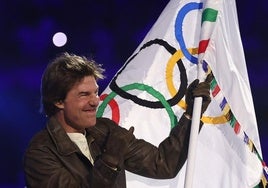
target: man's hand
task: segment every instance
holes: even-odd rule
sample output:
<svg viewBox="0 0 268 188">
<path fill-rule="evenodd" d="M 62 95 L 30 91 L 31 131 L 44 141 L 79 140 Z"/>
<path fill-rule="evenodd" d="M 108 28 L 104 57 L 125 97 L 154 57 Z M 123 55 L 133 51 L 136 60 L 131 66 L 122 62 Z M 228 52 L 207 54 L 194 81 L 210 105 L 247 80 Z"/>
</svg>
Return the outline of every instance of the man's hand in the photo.
<svg viewBox="0 0 268 188">
<path fill-rule="evenodd" d="M 190 84 L 186 92 L 186 102 L 187 106 L 185 114 L 186 114 L 186 116 L 192 117 L 194 100 L 195 97 L 201 97 L 203 98 L 201 111 L 201 115 L 204 113 L 211 101 L 210 94 L 210 79 L 208 79 L 204 82 L 199 83 L 199 80 L 197 79 Z"/>
<path fill-rule="evenodd" d="M 104 151 L 104 153 L 102 155 L 102 159 L 106 164 L 112 168 L 116 169 L 120 168 L 120 164 L 122 164 L 124 160 L 124 155 L 125 157 L 126 152 L 131 141 L 131 140 L 135 138 L 133 134 L 134 130 L 134 127 L 132 127 L 128 130 L 118 126 L 111 129 L 108 137 Z"/>
</svg>

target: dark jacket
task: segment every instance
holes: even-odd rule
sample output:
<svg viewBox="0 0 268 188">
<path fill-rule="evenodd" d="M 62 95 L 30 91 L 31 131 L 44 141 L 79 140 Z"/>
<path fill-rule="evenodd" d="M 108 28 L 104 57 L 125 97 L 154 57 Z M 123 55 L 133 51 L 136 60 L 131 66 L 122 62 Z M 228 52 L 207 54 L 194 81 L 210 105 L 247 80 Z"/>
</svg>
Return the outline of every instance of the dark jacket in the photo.
<svg viewBox="0 0 268 188">
<path fill-rule="evenodd" d="M 59 124 L 55 118 L 50 118 L 45 129 L 34 136 L 25 154 L 24 163 L 24 167 L 27 187 L 57 187 L 64 188 L 71 187 L 103 188 L 107 187 L 112 188 L 126 188 L 125 170 L 147 177 L 161 179 L 172 178 L 176 176 L 186 160 L 187 155 L 190 130 L 190 121 L 183 116 L 176 127 L 172 129 L 170 135 L 157 147 L 141 139 L 134 139 L 129 146 L 124 159 L 124 163 L 119 171 L 111 168 L 102 161 L 101 156 L 104 145 L 108 135 L 108 130 L 123 129 L 112 121 L 105 118 L 97 118 L 96 125 L 86 130 L 87 132 L 86 136 L 91 154 L 94 160 L 94 167 L 90 162 L 82 153 L 79 149 L 70 139 L 63 128 Z M 98 139 L 94 139 L 100 135 L 102 139 Z"/>
</svg>

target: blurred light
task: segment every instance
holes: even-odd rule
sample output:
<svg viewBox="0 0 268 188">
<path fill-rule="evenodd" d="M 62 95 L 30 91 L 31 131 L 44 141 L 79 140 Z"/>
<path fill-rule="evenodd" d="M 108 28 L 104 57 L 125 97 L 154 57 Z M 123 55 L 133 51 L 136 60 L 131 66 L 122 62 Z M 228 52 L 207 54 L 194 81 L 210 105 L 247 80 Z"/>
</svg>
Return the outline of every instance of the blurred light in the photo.
<svg viewBox="0 0 268 188">
<path fill-rule="evenodd" d="M 67 37 L 64 33 L 60 32 L 58 32 L 54 34 L 53 39 L 53 44 L 58 47 L 61 47 L 65 45 L 67 41 Z"/>
</svg>

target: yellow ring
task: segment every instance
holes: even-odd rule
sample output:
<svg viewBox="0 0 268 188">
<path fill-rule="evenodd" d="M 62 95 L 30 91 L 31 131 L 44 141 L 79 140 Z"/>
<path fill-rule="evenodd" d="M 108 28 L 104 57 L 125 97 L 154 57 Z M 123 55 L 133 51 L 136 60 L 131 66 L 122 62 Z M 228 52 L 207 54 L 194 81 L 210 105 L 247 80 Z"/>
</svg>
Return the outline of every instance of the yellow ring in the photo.
<svg viewBox="0 0 268 188">
<path fill-rule="evenodd" d="M 171 57 L 168 61 L 168 63 L 166 69 L 166 83 L 169 91 L 172 97 L 176 95 L 177 91 L 173 83 L 173 70 L 175 66 L 177 61 L 183 57 L 183 54 L 181 50 L 177 50 Z M 222 116 L 214 117 L 208 117 L 202 116 L 201 120 L 203 123 L 214 124 L 222 124 L 227 122 L 227 118 L 223 115 Z M 186 104 L 184 100 L 180 100 L 178 104 L 178 106 L 185 110 L 186 108 Z M 198 48 L 191 48 L 189 49 L 188 49 L 191 54 L 193 54 L 193 55 L 198 53 Z"/>
</svg>

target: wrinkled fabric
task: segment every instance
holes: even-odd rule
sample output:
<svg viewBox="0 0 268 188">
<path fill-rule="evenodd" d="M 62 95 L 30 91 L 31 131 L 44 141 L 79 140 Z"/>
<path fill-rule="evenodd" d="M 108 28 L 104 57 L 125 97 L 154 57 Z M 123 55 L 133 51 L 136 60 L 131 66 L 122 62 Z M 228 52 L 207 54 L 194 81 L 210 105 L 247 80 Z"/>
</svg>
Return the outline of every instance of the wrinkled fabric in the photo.
<svg viewBox="0 0 268 188">
<path fill-rule="evenodd" d="M 190 130 L 190 120 L 182 116 L 177 126 L 172 129 L 169 136 L 157 147 L 141 139 L 136 139 L 134 136 L 129 145 L 123 160 L 118 169 L 113 169 L 100 158 L 105 149 L 105 145 L 110 131 L 114 131 L 121 129 L 120 131 L 128 131 L 119 126 L 114 122 L 106 118 L 97 118 L 96 125 L 86 130 L 86 136 L 89 146 L 90 152 L 94 160 L 94 165 L 85 157 L 79 149 L 70 139 L 63 128 L 60 125 L 54 117 L 50 118 L 45 129 L 35 135 L 26 151 L 24 159 L 24 165 L 26 184 L 27 187 L 69 187 L 106 188 L 126 188 L 125 170 L 144 176 L 152 178 L 165 179 L 175 177 L 183 165 L 186 160 L 188 149 Z"/>
</svg>

